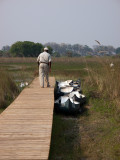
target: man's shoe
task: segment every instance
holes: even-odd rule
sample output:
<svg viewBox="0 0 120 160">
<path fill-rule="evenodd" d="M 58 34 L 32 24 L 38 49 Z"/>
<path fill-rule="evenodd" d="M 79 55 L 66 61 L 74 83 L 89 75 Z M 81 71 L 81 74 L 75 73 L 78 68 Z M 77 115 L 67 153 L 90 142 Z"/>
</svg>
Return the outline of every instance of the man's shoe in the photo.
<svg viewBox="0 0 120 160">
<path fill-rule="evenodd" d="M 50 87 L 49 83 L 47 86 L 48 87 Z"/>
</svg>

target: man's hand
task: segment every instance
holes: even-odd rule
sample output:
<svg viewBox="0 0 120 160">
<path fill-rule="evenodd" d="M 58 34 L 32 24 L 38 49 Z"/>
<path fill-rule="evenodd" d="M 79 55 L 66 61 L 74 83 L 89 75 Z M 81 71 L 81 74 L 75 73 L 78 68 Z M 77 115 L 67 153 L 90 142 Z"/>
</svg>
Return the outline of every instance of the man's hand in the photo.
<svg viewBox="0 0 120 160">
<path fill-rule="evenodd" d="M 51 72 L 51 62 L 49 62 L 49 72 Z"/>
<path fill-rule="evenodd" d="M 39 64 L 41 63 L 37 62 L 38 63 L 38 67 L 39 69 Z"/>
</svg>

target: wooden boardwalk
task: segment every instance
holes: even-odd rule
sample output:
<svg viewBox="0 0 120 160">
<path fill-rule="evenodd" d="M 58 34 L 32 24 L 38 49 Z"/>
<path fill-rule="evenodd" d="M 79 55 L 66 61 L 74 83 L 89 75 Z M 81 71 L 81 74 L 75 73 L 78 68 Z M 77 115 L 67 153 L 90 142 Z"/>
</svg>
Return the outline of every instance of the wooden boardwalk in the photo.
<svg viewBox="0 0 120 160">
<path fill-rule="evenodd" d="M 34 80 L 30 86 L 24 89 L 16 99 L 0 116 L 0 160 L 37 160 L 35 159 L 42 160 L 46 160 L 48 159 L 50 144 L 51 139 L 52 121 L 53 117 L 54 97 L 54 90 L 55 80 L 52 76 L 50 79 L 50 88 L 40 88 L 39 82 L 39 78 L 34 79 Z"/>
</svg>

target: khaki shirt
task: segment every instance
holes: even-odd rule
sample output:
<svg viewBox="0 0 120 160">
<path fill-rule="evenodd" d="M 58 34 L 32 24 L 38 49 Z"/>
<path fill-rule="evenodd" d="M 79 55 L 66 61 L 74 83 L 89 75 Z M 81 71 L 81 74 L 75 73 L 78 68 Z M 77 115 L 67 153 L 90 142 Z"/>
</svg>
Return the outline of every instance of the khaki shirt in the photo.
<svg viewBox="0 0 120 160">
<path fill-rule="evenodd" d="M 47 63 L 51 62 L 51 55 L 48 53 L 44 51 L 45 52 L 40 53 L 37 59 L 37 62 L 40 62 L 38 63 L 42 62 Z"/>
</svg>

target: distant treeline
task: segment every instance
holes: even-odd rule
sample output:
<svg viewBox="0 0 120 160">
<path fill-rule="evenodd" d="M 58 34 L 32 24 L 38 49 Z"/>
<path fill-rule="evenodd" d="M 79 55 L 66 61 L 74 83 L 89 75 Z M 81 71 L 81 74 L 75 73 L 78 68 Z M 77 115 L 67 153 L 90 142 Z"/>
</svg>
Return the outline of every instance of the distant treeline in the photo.
<svg viewBox="0 0 120 160">
<path fill-rule="evenodd" d="M 68 56 L 88 56 L 101 55 L 99 56 L 106 55 L 113 55 L 120 54 L 120 46 L 119 48 L 115 48 L 112 46 L 96 45 L 92 47 L 94 48 L 90 48 L 90 47 L 86 45 L 74 44 L 74 45 L 62 43 L 63 44 L 51 43 L 47 43 L 44 45 L 46 45 L 50 46 L 53 50 L 55 52 L 60 53 L 60 55 L 65 56 L 65 55 Z"/>
<path fill-rule="evenodd" d="M 52 43 L 48 43 L 44 44 L 44 45 L 40 43 L 36 43 L 28 41 L 23 41 L 25 42 L 19 41 L 10 46 L 6 45 L 7 46 L 3 46 L 2 50 L 0 50 L 0 57 L 36 57 L 40 54 L 39 53 L 43 52 L 43 49 L 46 45 L 49 49 L 50 54 L 54 57 L 68 56 L 69 57 L 87 56 L 91 56 L 98 55 L 100 56 L 105 55 L 113 55 L 120 54 L 120 47 L 116 48 L 115 48 L 112 46 L 96 45 L 91 48 L 90 47 L 86 45 L 74 44 L 74 45 L 62 43 L 63 44 Z"/>
</svg>

